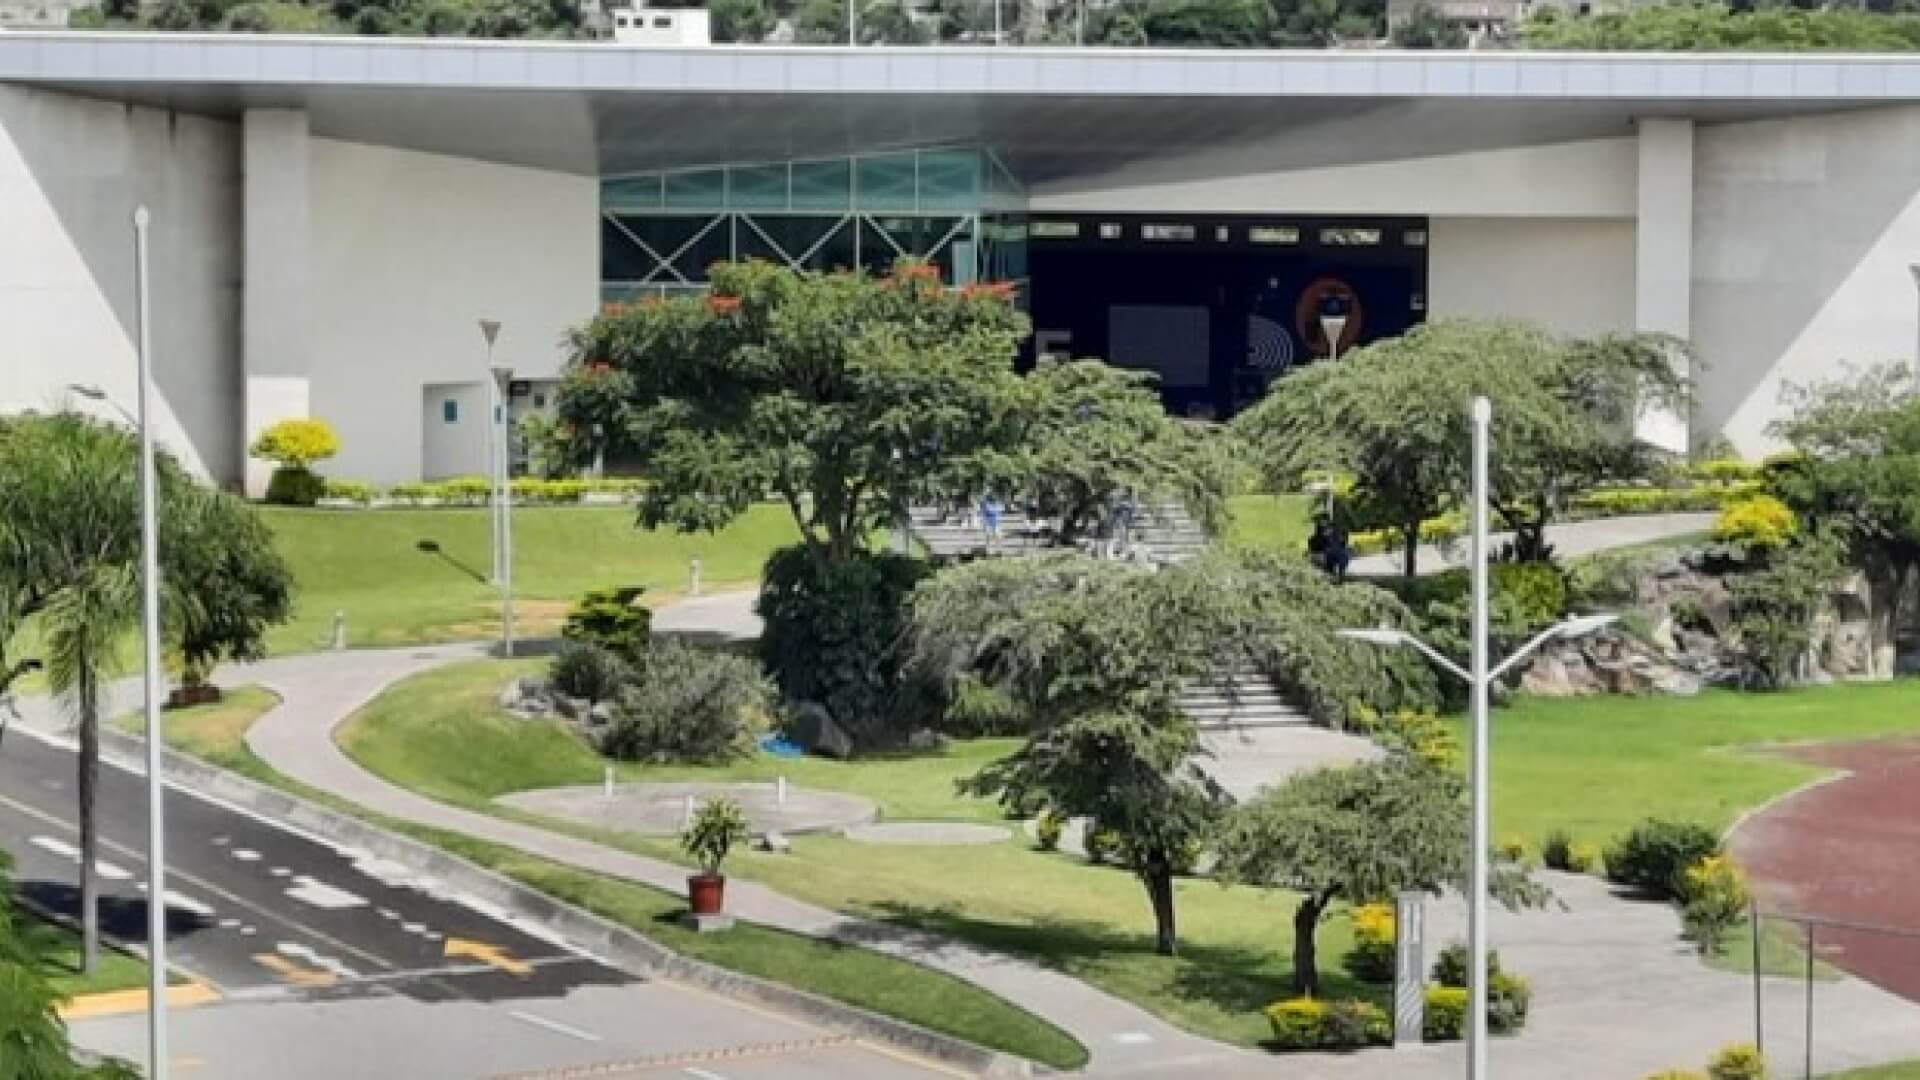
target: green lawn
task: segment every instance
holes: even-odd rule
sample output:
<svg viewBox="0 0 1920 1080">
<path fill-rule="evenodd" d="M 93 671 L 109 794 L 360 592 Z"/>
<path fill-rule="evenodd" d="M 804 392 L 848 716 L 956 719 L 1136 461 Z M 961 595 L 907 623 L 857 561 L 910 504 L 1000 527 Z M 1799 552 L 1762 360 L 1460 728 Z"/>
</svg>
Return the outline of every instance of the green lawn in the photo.
<svg viewBox="0 0 1920 1080">
<path fill-rule="evenodd" d="M 1858 739 L 1920 732 L 1920 681 L 1905 680 L 1888 683 L 1839 685 L 1769 694 L 1711 690 L 1693 698 L 1661 697 L 1522 698 L 1493 714 L 1493 814 L 1495 836 L 1521 835 L 1534 849 L 1554 827 L 1602 845 L 1649 815 L 1696 821 L 1720 830 L 1730 826 L 1739 813 L 1823 774 L 1820 768 L 1755 750 L 1765 744 Z"/>
<path fill-rule="evenodd" d="M 252 687 L 231 691 L 223 703 L 167 713 L 165 727 L 169 745 L 241 774 L 444 849 L 627 926 L 683 954 L 819 994 L 1059 1068 L 1077 1068 L 1087 1060 L 1086 1048 L 1051 1024 L 977 987 L 924 967 L 875 952 L 743 924 L 726 934 L 702 935 L 682 928 L 676 919 L 685 906 L 682 898 L 656 889 L 585 873 L 499 845 L 382 817 L 288 778 L 254 755 L 243 739 L 248 726 L 276 702 L 271 693 Z M 527 752 L 527 760 L 564 749 L 558 743 L 531 741 L 514 748 Z M 499 677 L 538 662 L 520 661 L 495 665 Z M 117 721 L 125 728 L 140 731 L 142 718 L 136 715 Z M 511 730 L 539 730 L 545 725 L 503 721 Z M 445 673 L 436 671 L 419 677 L 422 683 Z"/>
<path fill-rule="evenodd" d="M 94 973 L 87 975 L 80 973 L 81 938 L 77 931 L 55 922 L 43 921 L 24 911 L 16 924 L 20 937 L 27 950 L 39 960 L 42 972 L 63 999 L 78 995 L 144 988 L 148 981 L 148 968 L 144 961 L 132 955 L 102 944 Z"/>
<path fill-rule="evenodd" d="M 1315 497 L 1302 494 L 1275 495 L 1271 494 L 1242 494 L 1228 499 L 1229 521 L 1225 531 L 1225 540 L 1231 546 L 1282 550 L 1303 555 L 1305 542 L 1311 530 L 1311 511 Z"/>
<path fill-rule="evenodd" d="M 351 645 L 396 645 L 490 637 L 498 632 L 498 591 L 487 581 L 491 566 L 489 513 L 483 508 L 340 510 L 261 507 L 296 578 L 295 618 L 271 632 L 269 649 L 276 654 L 310 651 L 329 643 L 334 612 L 344 611 Z M 788 510 L 769 504 L 754 506 L 734 524 L 714 535 L 637 529 L 633 507 L 528 507 L 514 510 L 516 616 L 527 634 L 552 633 L 569 602 L 588 589 L 643 584 L 659 599 L 687 590 L 692 558 L 702 559 L 704 585 L 711 589 L 755 583 L 766 558 L 774 550 L 798 539 Z M 438 552 L 420 550 L 423 540 L 438 546 Z"/>
<path fill-rule="evenodd" d="M 1143 889 L 1129 872 L 1089 865 L 1075 856 L 1036 853 L 1019 837 L 1000 844 L 966 849 L 875 846 L 826 835 L 796 837 L 789 855 L 738 854 L 728 868 L 811 903 L 945 934 L 1055 966 L 1203 1034 L 1251 1046 L 1270 1035 L 1258 1008 L 1289 993 L 1292 896 L 1192 880 L 1178 885 L 1183 956 L 1168 959 L 1152 953 L 1152 919 Z M 478 661 L 415 676 L 389 690 L 341 728 L 341 745 L 359 763 L 391 781 L 451 803 L 556 827 L 656 857 L 679 858 L 672 841 L 621 834 L 612 835 L 501 810 L 491 799 L 525 788 L 599 782 L 603 761 L 558 725 L 507 719 L 493 701 L 503 679 L 530 664 Z M 994 804 L 953 795 L 953 781 L 1018 745 L 1013 739 L 958 742 L 941 753 L 847 763 L 767 758 L 711 769 L 623 766 L 623 778 L 766 778 L 783 773 L 799 784 L 867 794 L 891 817 L 1002 820 Z M 1347 981 L 1338 960 L 1352 944 L 1343 912 L 1330 919 L 1320 938 L 1327 995 L 1371 993 Z"/>
</svg>

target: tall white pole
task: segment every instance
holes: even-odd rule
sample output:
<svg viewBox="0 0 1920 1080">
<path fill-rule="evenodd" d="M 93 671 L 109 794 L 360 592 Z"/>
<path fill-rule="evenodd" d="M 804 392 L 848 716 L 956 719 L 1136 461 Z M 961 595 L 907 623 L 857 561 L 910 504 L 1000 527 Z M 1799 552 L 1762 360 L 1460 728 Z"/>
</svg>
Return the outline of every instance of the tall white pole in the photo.
<svg viewBox="0 0 1920 1080">
<path fill-rule="evenodd" d="M 847 19 L 848 43 L 850 47 L 857 45 L 856 5 L 857 0 L 847 0 Z"/>
<path fill-rule="evenodd" d="M 503 655 L 510 658 L 514 655 L 513 567 L 511 473 L 512 438 L 509 420 L 510 404 L 510 386 L 502 384 L 507 375 L 495 379 L 501 400 L 500 423 L 499 507 L 501 528 Z"/>
<path fill-rule="evenodd" d="M 167 960 L 162 757 L 163 738 L 160 704 L 161 677 L 156 463 L 152 423 L 152 396 L 149 270 L 148 252 L 150 212 L 142 205 L 133 214 L 136 268 L 137 368 L 141 506 L 145 714 L 147 737 L 147 771 L 149 806 L 148 901 L 149 965 L 149 1076 L 154 1080 L 165 1080 L 168 1072 L 166 1017 Z"/>
<path fill-rule="evenodd" d="M 498 484 L 500 451 L 498 444 L 498 416 L 501 408 L 498 384 L 492 372 L 493 343 L 490 339 L 487 343 L 487 375 L 486 460 L 490 489 L 488 505 L 490 517 L 490 551 L 492 566 L 491 578 L 497 585 L 502 579 L 502 530 Z"/>
<path fill-rule="evenodd" d="M 1486 1076 L 1488 979 L 1487 911 L 1489 840 L 1488 538 L 1488 459 L 1492 406 L 1486 397 L 1474 397 L 1471 408 L 1472 433 L 1471 654 L 1470 664 L 1472 729 L 1469 909 L 1469 983 L 1468 1080 L 1483 1080 Z"/>
</svg>

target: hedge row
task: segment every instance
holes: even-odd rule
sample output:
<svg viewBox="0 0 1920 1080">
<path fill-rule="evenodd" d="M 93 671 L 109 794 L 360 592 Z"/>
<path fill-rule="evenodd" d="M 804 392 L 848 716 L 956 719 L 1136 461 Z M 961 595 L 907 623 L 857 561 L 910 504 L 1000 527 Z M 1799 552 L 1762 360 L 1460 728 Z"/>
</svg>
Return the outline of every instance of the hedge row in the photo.
<svg viewBox="0 0 1920 1080">
<path fill-rule="evenodd" d="M 488 477 L 474 475 L 433 482 L 403 483 L 384 488 L 357 481 L 332 479 L 325 480 L 323 497 L 326 501 L 368 506 L 479 506 L 488 504 L 493 484 Z M 572 479 L 543 479 L 522 477 L 512 480 L 512 496 L 516 502 L 530 504 L 564 504 L 580 502 L 590 496 L 612 496 L 624 500 L 634 499 L 645 488 L 645 481 L 634 478 Z"/>
<path fill-rule="evenodd" d="M 1703 481 L 1684 487 L 1633 487 L 1599 488 L 1579 494 L 1556 520 L 1561 523 L 1600 518 L 1646 514 L 1720 511 L 1762 492 L 1762 486 L 1757 480 L 1745 479 L 1733 481 Z M 1420 540 L 1426 544 L 1444 544 L 1463 539 L 1468 528 L 1463 514 L 1451 511 L 1420 523 Z M 1400 550 L 1401 537 L 1397 529 L 1379 529 L 1352 533 L 1350 547 L 1355 554 L 1366 555 Z"/>
</svg>

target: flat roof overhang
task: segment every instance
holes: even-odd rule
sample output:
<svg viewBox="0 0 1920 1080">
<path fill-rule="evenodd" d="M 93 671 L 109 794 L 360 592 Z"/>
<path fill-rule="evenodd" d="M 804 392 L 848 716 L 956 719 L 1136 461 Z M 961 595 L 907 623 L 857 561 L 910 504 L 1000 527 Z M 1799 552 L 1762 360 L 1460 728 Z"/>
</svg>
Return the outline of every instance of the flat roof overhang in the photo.
<svg viewBox="0 0 1920 1080">
<path fill-rule="evenodd" d="M 1630 134 L 1640 117 L 1686 117 L 1714 123 L 1920 101 L 1920 55 L 1078 49 L 962 47 L 633 46 L 588 42 L 93 32 L 0 32 L 0 81 L 224 118 L 258 107 L 305 108 L 317 135 L 592 175 L 712 163 L 781 160 L 943 144 L 989 145 L 1031 186 L 1139 160 L 1174 157 L 1255 140 L 1271 148 L 1270 167 L 1301 168 Z"/>
</svg>

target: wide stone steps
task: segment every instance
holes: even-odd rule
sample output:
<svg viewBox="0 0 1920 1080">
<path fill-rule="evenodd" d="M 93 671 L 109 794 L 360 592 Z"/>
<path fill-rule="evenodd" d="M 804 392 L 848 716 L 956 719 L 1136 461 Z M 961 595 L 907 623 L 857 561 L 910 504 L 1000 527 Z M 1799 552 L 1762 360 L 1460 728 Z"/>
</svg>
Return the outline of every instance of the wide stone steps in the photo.
<svg viewBox="0 0 1920 1080">
<path fill-rule="evenodd" d="M 1195 681 L 1184 688 L 1180 701 L 1181 708 L 1204 730 L 1236 730 L 1249 728 L 1311 726 L 1310 718 L 1282 695 L 1268 678 L 1253 669 L 1242 669 L 1208 680 Z"/>
<path fill-rule="evenodd" d="M 1132 543 L 1149 561 L 1160 563 L 1181 561 L 1204 551 L 1210 541 L 1205 531 L 1178 502 L 1144 506 L 1133 532 Z M 910 509 L 909 529 L 934 559 L 945 560 L 989 555 L 986 532 L 975 516 L 926 506 Z M 1053 549 L 1052 538 L 1042 523 L 1030 519 L 1022 512 L 1010 509 L 1002 514 L 999 540 L 990 554 L 1001 555 L 1026 554 Z M 1091 537 L 1081 540 L 1081 549 L 1093 555 L 1104 552 L 1105 542 Z"/>
</svg>

